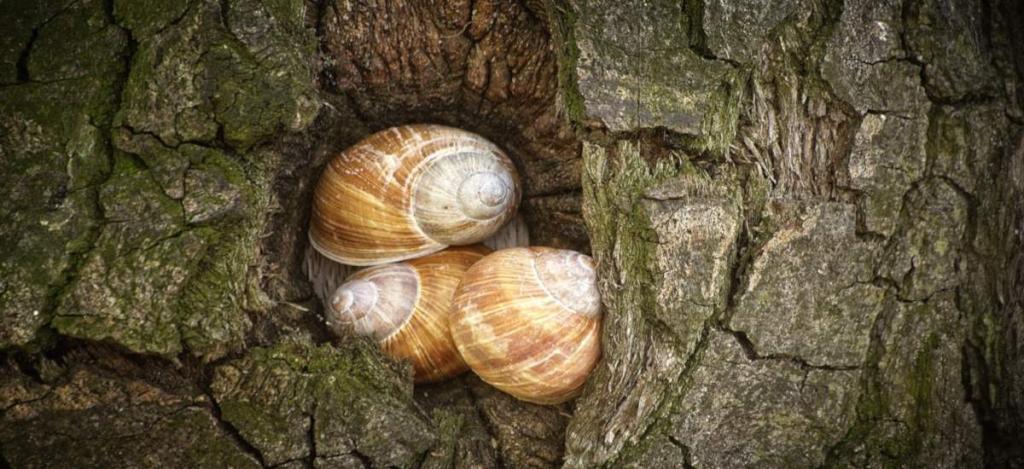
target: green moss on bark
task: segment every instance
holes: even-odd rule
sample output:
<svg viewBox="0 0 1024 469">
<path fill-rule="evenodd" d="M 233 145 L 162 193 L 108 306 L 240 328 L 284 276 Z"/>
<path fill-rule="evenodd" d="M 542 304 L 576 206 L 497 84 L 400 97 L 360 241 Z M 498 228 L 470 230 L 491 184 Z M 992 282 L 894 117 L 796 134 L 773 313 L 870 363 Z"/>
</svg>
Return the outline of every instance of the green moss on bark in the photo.
<svg viewBox="0 0 1024 469">
<path fill-rule="evenodd" d="M 108 136 L 106 130 L 115 108 L 118 77 L 123 71 L 122 55 L 128 39 L 118 29 L 109 26 L 101 1 L 83 1 L 61 6 L 44 2 L 23 2 L 5 7 L 0 15 L 0 30 L 6 31 L 0 45 L 3 58 L 5 83 L 0 87 L 0 197 L 5 201 L 0 208 L 0 244 L 8 248 L 0 252 L 0 314 L 5 327 L 0 328 L 0 348 L 15 346 L 37 347 L 38 334 L 51 318 L 63 288 L 75 274 L 82 255 L 93 247 L 102 214 L 97 203 L 99 188 L 110 171 Z"/>
<path fill-rule="evenodd" d="M 552 36 L 557 45 L 559 93 L 559 99 L 569 121 L 575 125 L 583 124 L 586 117 L 583 99 L 578 87 L 578 80 L 576 73 L 580 52 L 575 39 L 575 24 L 577 17 L 574 7 L 566 0 L 545 0 L 545 8 L 548 13 L 548 19 Z"/>
<path fill-rule="evenodd" d="M 374 465 L 390 467 L 412 467 L 435 442 L 435 431 L 431 423 L 417 411 L 411 401 L 411 387 L 398 379 L 395 372 L 382 356 L 363 344 L 351 344 L 338 348 L 328 345 L 280 344 L 271 348 L 254 348 L 244 357 L 217 367 L 211 389 L 224 419 L 232 424 L 246 440 L 259 450 L 267 464 L 277 464 L 296 459 L 328 459 L 352 454 L 369 459 Z"/>
</svg>

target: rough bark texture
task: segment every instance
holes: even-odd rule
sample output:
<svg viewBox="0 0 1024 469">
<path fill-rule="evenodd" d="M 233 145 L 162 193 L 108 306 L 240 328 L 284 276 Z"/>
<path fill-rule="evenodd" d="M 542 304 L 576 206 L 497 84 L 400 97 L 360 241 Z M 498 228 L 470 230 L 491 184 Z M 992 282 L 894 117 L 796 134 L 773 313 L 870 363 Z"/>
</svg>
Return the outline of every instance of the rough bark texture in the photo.
<svg viewBox="0 0 1024 469">
<path fill-rule="evenodd" d="M 1024 432 L 1024 67 L 1024 8 L 1012 1 L 934 0 L 439 1 L 259 0 L 0 0 L 0 343 L 0 466 L 249 467 L 443 467 L 1024 466 L 1019 439 Z M 409 366 L 388 361 L 365 339 L 329 340 L 312 288 L 303 273 L 310 192 L 326 159 L 374 130 L 414 121 L 449 124 L 480 133 L 508 151 L 525 177 L 524 213 L 534 244 L 575 248 L 595 255 L 604 305 L 603 360 L 577 402 L 552 408 L 522 403 L 470 376 L 413 390 Z"/>
<path fill-rule="evenodd" d="M 1020 466 L 1023 456 L 1014 441 L 1021 433 L 1021 246 L 1022 200 L 1021 55 L 1009 45 L 1019 38 L 1020 6 L 1010 3 L 939 1 L 748 1 L 553 3 L 563 67 L 561 80 L 570 118 L 592 130 L 584 136 L 584 209 L 608 314 L 604 332 L 605 358 L 577 405 L 567 431 L 565 463 L 570 467 L 664 465 L 718 467 L 755 466 Z"/>
</svg>

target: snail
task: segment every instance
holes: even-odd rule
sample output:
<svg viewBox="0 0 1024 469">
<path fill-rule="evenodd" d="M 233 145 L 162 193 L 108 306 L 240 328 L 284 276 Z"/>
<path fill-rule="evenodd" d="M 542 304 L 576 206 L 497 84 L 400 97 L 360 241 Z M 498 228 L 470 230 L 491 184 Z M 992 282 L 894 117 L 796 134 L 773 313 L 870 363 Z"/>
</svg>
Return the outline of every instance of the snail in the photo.
<svg viewBox="0 0 1024 469">
<path fill-rule="evenodd" d="M 358 271 L 336 290 L 327 303 L 327 325 L 340 336 L 343 329 L 351 327 L 359 334 L 374 337 L 387 354 L 399 360 L 409 360 L 413 366 L 415 383 L 433 382 L 457 375 L 467 369 L 450 337 L 449 323 L 453 293 L 467 269 L 490 252 L 485 246 L 476 245 L 463 247 L 454 247 L 423 257 L 403 262 L 375 266 Z"/>
<path fill-rule="evenodd" d="M 495 145 L 479 136 L 459 129 L 435 125 L 409 125 L 389 129 L 373 134 L 331 160 L 324 171 L 315 190 L 309 236 L 312 246 L 326 257 L 343 264 L 360 266 L 377 265 L 415 258 L 439 251 L 448 246 L 474 244 L 491 236 L 515 214 L 521 195 L 518 174 L 510 159 Z"/>
<path fill-rule="evenodd" d="M 468 366 L 484 381 L 522 400 L 540 404 L 560 403 L 577 396 L 600 356 L 600 330 L 602 311 L 592 258 L 574 251 L 537 247 L 504 249 L 488 255 L 468 269 L 455 295 L 451 329 L 452 339 Z"/>
</svg>

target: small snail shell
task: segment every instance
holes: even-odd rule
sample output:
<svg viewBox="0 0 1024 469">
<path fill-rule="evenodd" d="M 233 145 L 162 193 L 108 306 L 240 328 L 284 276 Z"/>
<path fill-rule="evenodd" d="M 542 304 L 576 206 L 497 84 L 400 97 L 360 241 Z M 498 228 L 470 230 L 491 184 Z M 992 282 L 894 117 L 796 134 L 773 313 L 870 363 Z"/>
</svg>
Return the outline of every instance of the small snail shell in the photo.
<svg viewBox="0 0 1024 469">
<path fill-rule="evenodd" d="M 532 247 L 504 249 L 488 255 L 469 269 L 455 295 L 451 331 L 453 340 L 468 366 L 486 382 L 522 400 L 542 404 L 561 403 L 577 395 L 600 356 L 601 305 L 596 286 L 596 277 L 591 258 L 572 251 L 548 248 Z"/>
<path fill-rule="evenodd" d="M 438 251 L 450 245 L 464 245 L 476 243 L 492 235 L 515 214 L 521 194 L 517 172 L 508 157 L 493 144 L 477 135 L 457 129 L 435 125 L 408 125 L 389 129 L 373 134 L 333 159 L 326 167 L 315 190 L 310 233 L 311 244 L 324 255 L 340 263 L 359 266 L 374 265 L 414 258 Z"/>
<path fill-rule="evenodd" d="M 353 327 L 358 334 L 372 336 L 378 341 L 385 352 L 396 359 L 407 359 L 413 364 L 415 382 L 430 382 L 457 375 L 467 369 L 450 337 L 449 324 L 453 294 L 467 269 L 491 251 L 487 248 L 478 245 L 452 248 L 424 257 L 404 262 L 371 267 L 357 272 L 336 290 L 327 305 L 327 324 L 339 336 L 343 327 Z"/>
</svg>

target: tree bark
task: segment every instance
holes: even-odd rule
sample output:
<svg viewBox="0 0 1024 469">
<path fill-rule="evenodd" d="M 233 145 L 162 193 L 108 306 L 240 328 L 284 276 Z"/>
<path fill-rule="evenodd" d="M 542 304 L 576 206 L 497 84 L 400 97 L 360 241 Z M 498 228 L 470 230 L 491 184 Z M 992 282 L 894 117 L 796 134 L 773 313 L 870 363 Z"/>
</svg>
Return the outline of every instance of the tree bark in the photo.
<svg viewBox="0 0 1024 469">
<path fill-rule="evenodd" d="M 0 13 L 0 246 L 0 351 L 0 466 L 457 467 L 1024 466 L 1018 435 L 1024 434 L 1024 89 L 1024 6 L 1003 0 L 576 1 L 122 0 L 14 1 Z M 409 366 L 386 359 L 368 339 L 330 336 L 322 321 L 321 305 L 303 268 L 312 187 L 327 159 L 375 130 L 417 121 L 452 125 L 482 134 L 510 153 L 525 180 L 523 211 L 533 244 L 578 249 L 596 258 L 604 307 L 603 357 L 579 399 L 559 407 L 518 402 L 469 374 L 446 383 L 413 387 Z"/>
</svg>

